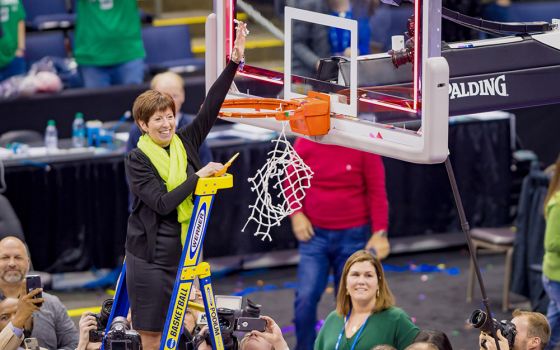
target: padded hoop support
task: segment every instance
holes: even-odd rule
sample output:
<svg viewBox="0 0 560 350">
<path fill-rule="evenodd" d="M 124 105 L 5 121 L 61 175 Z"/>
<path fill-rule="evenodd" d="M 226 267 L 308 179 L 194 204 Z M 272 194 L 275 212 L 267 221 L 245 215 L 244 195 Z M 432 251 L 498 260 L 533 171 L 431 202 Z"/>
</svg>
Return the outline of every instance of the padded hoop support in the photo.
<svg viewBox="0 0 560 350">
<path fill-rule="evenodd" d="M 310 91 L 307 97 L 288 100 L 284 100 L 271 98 L 251 98 L 229 99 L 224 101 L 220 114 L 221 117 L 235 118 L 274 118 L 280 121 L 290 121 L 290 127 L 293 132 L 309 136 L 316 136 L 325 135 L 329 132 L 330 126 L 330 97 L 326 94 Z M 251 112 L 243 111 L 227 111 L 227 109 L 251 109 L 255 110 Z"/>
</svg>

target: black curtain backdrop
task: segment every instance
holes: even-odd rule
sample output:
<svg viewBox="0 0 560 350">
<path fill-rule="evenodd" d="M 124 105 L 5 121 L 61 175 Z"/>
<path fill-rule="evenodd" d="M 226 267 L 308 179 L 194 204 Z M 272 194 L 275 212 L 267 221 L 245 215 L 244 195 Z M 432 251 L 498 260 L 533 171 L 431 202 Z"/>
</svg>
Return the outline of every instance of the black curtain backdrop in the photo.
<svg viewBox="0 0 560 350">
<path fill-rule="evenodd" d="M 22 223 L 36 269 L 56 271 L 82 270 L 91 267 L 116 267 L 121 261 L 126 233 L 128 188 L 124 177 L 123 155 L 109 156 L 39 165 L 10 166 L 6 168 L 7 195 Z M 510 170 L 510 124 L 508 119 L 490 121 L 461 123 L 450 126 L 450 143 L 451 157 L 467 215 L 472 226 L 498 226 L 509 223 Z M 255 200 L 248 179 L 263 165 L 273 145 L 270 141 L 240 141 L 234 145 L 212 147 L 215 161 L 225 162 L 236 152 L 242 153 L 230 169 L 234 177 L 234 188 L 219 191 L 216 197 L 204 246 L 205 257 L 212 257 L 253 253 L 265 253 L 272 250 L 296 248 L 297 244 L 291 233 L 289 219 L 285 219 L 281 226 L 272 229 L 273 242 L 264 242 L 253 236 L 256 224 L 250 223 L 246 232 L 240 232 L 250 214 L 249 206 Z M 460 230 L 451 192 L 443 165 L 416 165 L 385 158 L 387 188 L 390 207 L 390 237 L 402 237 Z"/>
</svg>

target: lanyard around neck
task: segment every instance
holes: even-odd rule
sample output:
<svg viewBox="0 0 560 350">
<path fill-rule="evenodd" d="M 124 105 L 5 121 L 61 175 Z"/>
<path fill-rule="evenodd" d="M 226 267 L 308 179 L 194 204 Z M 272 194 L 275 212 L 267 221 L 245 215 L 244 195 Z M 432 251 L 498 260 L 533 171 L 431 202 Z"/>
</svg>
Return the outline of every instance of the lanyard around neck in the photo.
<svg viewBox="0 0 560 350">
<path fill-rule="evenodd" d="M 350 349 L 350 350 L 354 350 L 361 335 L 369 319 L 369 316 L 362 325 L 358 331 Z M 351 309 L 345 318 L 344 326 L 343 326 L 341 331 L 339 334 L 335 348 L 335 350 L 339 349 L 341 339 L 345 332 L 345 327 L 349 319 L 351 313 Z"/>
</svg>

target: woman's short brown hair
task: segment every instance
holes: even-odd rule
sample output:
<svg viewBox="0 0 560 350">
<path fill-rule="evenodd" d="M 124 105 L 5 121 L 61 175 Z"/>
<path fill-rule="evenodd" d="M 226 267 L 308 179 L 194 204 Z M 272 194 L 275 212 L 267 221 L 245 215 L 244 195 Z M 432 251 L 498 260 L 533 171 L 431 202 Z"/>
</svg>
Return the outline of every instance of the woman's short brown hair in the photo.
<svg viewBox="0 0 560 350">
<path fill-rule="evenodd" d="M 168 94 L 155 90 L 147 90 L 136 98 L 133 105 L 133 117 L 137 125 L 140 127 L 139 121 L 141 121 L 147 124 L 151 116 L 158 112 L 164 111 L 170 109 L 175 117 L 175 104 L 173 98 Z"/>
<path fill-rule="evenodd" d="M 347 315 L 351 307 L 351 302 L 350 295 L 347 294 L 347 287 L 346 280 L 350 269 L 355 263 L 367 261 L 371 263 L 375 268 L 378 280 L 379 295 L 377 297 L 373 312 L 378 312 L 387 309 L 395 304 L 394 297 L 386 281 L 381 263 L 373 254 L 365 250 L 359 250 L 352 254 L 347 260 L 344 266 L 340 282 L 336 300 L 337 302 L 336 310 L 339 315 L 343 316 Z"/>
</svg>

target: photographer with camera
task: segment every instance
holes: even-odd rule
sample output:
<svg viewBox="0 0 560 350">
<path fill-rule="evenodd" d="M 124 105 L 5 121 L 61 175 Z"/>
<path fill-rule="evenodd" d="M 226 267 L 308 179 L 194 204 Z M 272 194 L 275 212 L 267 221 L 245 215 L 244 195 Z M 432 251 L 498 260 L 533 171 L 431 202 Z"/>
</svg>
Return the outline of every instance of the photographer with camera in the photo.
<svg viewBox="0 0 560 350">
<path fill-rule="evenodd" d="M 19 300 L 11 298 L 5 298 L 2 294 L 0 298 L 0 349 L 5 350 L 15 350 L 19 348 L 23 340 L 25 327 L 31 319 L 33 312 L 39 310 L 40 305 L 44 302 L 44 298 L 35 298 L 38 294 L 42 292 L 42 289 L 36 289 L 27 294 L 22 293 L 23 295 Z"/>
<path fill-rule="evenodd" d="M 80 336 L 78 347 L 76 350 L 96 350 L 102 347 L 106 350 L 111 350 L 115 349 L 124 350 L 141 350 L 142 346 L 140 334 L 132 328 L 129 319 L 121 316 L 115 316 L 109 325 L 109 320 L 113 304 L 115 299 L 106 299 L 102 304 L 99 314 L 94 314 L 87 312 L 83 314 L 79 322 Z"/>
<path fill-rule="evenodd" d="M 284 339 L 280 328 L 273 319 L 267 316 L 260 316 L 260 319 L 266 320 L 266 325 L 264 331 L 262 332 L 254 330 L 244 336 L 239 343 L 239 345 L 235 344 L 232 348 L 242 350 L 289 350 L 289 347 Z M 208 337 L 208 327 L 204 326 L 197 335 L 194 340 L 195 348 L 197 350 L 212 350 Z"/>
<path fill-rule="evenodd" d="M 483 311 L 477 310 L 470 319 L 475 328 L 481 328 L 481 333 L 479 337 L 480 350 L 497 350 L 494 338 L 489 334 L 490 330 L 490 322 L 494 322 L 494 326 L 498 338 L 499 344 L 501 350 L 544 350 L 549 341 L 551 332 L 549 324 L 545 316 L 537 312 L 532 312 L 517 310 L 512 313 L 513 317 L 510 322 L 502 321 L 499 323 L 495 320 L 490 320 Z"/>
<path fill-rule="evenodd" d="M 82 313 L 79 323 L 79 341 L 78 346 L 76 350 L 96 350 L 101 348 L 101 342 L 90 342 L 90 332 L 96 330 L 98 326 L 97 318 L 89 312 Z"/>
<path fill-rule="evenodd" d="M 241 340 L 240 345 L 240 350 L 290 350 L 283 336 L 280 328 L 273 319 L 267 316 L 259 316 L 266 321 L 265 332 L 256 331 L 252 331 Z"/>
</svg>

